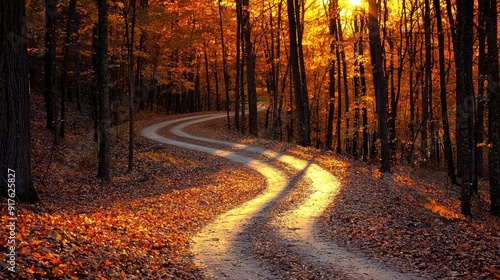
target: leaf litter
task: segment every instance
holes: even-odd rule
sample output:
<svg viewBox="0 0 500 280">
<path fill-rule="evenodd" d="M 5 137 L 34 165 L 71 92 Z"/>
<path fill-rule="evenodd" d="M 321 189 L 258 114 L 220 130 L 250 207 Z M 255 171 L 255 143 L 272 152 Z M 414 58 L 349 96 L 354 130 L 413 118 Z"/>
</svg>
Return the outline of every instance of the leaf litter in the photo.
<svg viewBox="0 0 500 280">
<path fill-rule="evenodd" d="M 284 152 L 302 159 L 310 160 L 328 170 L 341 181 L 341 190 L 324 213 L 319 221 L 324 234 L 348 250 L 371 259 L 393 265 L 403 271 L 413 271 L 418 272 L 432 279 L 500 279 L 500 217 L 492 216 L 489 212 L 488 186 L 485 180 L 479 181 L 480 196 L 473 198 L 473 218 L 464 218 L 460 213 L 460 189 L 450 184 L 444 172 L 440 171 L 398 166 L 393 168 L 393 174 L 381 174 L 378 170 L 378 164 L 365 163 L 331 152 L 302 147 L 288 143 L 279 143 L 265 139 L 248 136 L 244 137 L 226 130 L 221 122 L 212 121 L 208 124 L 196 125 L 187 128 L 185 132 L 206 137 L 213 137 L 213 130 L 221 131 L 216 138 L 263 147 L 280 152 Z M 290 278 L 297 279 L 343 279 L 341 275 L 336 275 L 331 271 L 325 273 L 328 268 L 318 269 L 308 266 L 295 257 L 291 256 L 292 252 L 279 247 L 279 240 L 270 240 L 268 234 L 256 241 L 258 254 L 276 263 L 277 268 L 297 272 Z M 289 204 L 284 208 L 294 207 Z"/>
<path fill-rule="evenodd" d="M 185 150 L 172 149 L 137 136 L 134 172 L 126 173 L 126 125 L 113 129 L 112 182 L 105 182 L 95 179 L 96 161 L 96 145 L 91 143 L 91 131 L 89 126 L 77 120 L 71 123 L 67 139 L 55 149 L 50 170 L 45 173 L 53 151 L 50 142 L 51 134 L 43 129 L 41 106 L 32 106 L 33 164 L 34 182 L 43 203 L 17 206 L 18 227 L 16 234 L 16 264 L 18 275 L 8 273 L 4 260 L 0 260 L 0 278 L 78 279 L 82 278 L 103 279 L 126 278 L 200 279 L 204 275 L 193 263 L 189 249 L 189 237 L 220 214 L 257 195 L 264 187 L 265 181 L 257 173 L 209 155 Z M 376 166 L 359 162 L 332 153 L 259 138 L 241 136 L 227 131 L 223 122 L 213 121 L 207 126 L 194 125 L 186 130 L 192 134 L 212 136 L 215 129 L 219 138 L 242 142 L 288 153 L 297 157 L 310 160 L 328 170 L 341 181 L 342 189 L 320 219 L 322 229 L 332 240 L 348 249 L 373 259 L 393 264 L 403 270 L 418 271 L 434 279 L 500 279 L 500 218 L 489 215 L 486 182 L 480 182 L 480 198 L 473 198 L 474 218 L 464 218 L 459 214 L 459 189 L 448 184 L 444 173 L 398 166 L 392 174 L 379 174 Z M 256 254 L 274 264 L 283 276 L 293 279 L 343 279 L 326 268 L 317 268 L 303 263 L 290 251 L 279 246 L 279 240 L 266 238 L 261 234 L 255 237 Z M 147 120 L 138 123 L 137 129 L 165 119 L 143 111 L 137 118 Z M 282 203 L 288 210 L 294 202 L 300 200 L 300 194 L 296 192 Z M 2 244 L 6 244 L 7 228 L 3 227 L 4 232 L 0 237 Z M 2 254 L 7 253 L 7 246 L 1 246 Z M 6 222 L 6 213 L 1 213 L 2 219 Z M 1 207 L 5 209 L 6 203 L 3 199 Z"/>
<path fill-rule="evenodd" d="M 220 214 L 259 194 L 265 185 L 264 179 L 256 172 L 234 165 L 228 164 L 216 157 L 191 151 L 172 149 L 137 136 L 134 170 L 127 174 L 127 137 L 113 133 L 112 158 L 112 181 L 105 182 L 95 178 L 97 166 L 94 162 L 95 152 L 89 127 L 75 128 L 61 144 L 55 148 L 50 170 L 45 175 L 52 148 L 50 141 L 39 141 L 35 139 L 50 139 L 50 132 L 45 131 L 42 123 L 34 121 L 32 134 L 36 144 L 33 150 L 33 170 L 35 186 L 42 202 L 34 205 L 22 204 L 17 206 L 16 253 L 16 274 L 7 271 L 4 257 L 0 261 L 0 278 L 37 279 L 146 279 L 201 279 L 202 273 L 194 266 L 189 248 L 190 237 Z M 137 129 L 158 121 L 153 114 L 142 112 L 138 117 Z M 0 238 L 0 244 L 7 244 L 7 227 L 3 226 Z M 0 253 L 5 256 L 8 247 L 1 246 Z M 2 200 L 0 208 L 6 210 L 6 201 Z M 2 211 L 2 220 L 6 222 L 6 211 Z M 120 129 L 124 132 L 125 128 L 114 128 L 114 132 Z M 91 157 L 92 161 L 85 159 Z"/>
</svg>

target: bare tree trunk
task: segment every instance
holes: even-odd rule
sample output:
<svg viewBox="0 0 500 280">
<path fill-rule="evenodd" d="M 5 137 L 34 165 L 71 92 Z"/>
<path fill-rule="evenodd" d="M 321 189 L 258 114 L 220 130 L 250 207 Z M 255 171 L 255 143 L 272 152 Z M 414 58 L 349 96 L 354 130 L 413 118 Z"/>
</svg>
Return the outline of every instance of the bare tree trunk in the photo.
<svg viewBox="0 0 500 280">
<path fill-rule="evenodd" d="M 129 108 L 129 140 L 128 163 L 128 172 L 131 172 L 133 168 L 134 142 L 134 128 L 135 124 L 134 105 L 135 86 L 134 73 L 134 42 L 135 30 L 136 8 L 136 0 L 130 0 L 130 7 L 125 7 L 124 10 L 125 27 L 128 58 L 128 74 Z M 129 20 L 129 12 L 131 12 L 131 17 Z"/>
<path fill-rule="evenodd" d="M 452 146 L 449 128 L 448 113 L 447 103 L 446 80 L 445 62 L 444 41 L 444 35 L 443 31 L 441 11 L 439 3 L 439 0 L 433 0 L 434 4 L 435 11 L 437 24 L 438 34 L 439 61 L 440 91 L 440 96 L 442 116 L 444 140 L 444 150 L 447 166 L 448 177 L 449 177 L 453 185 L 458 185 L 455 173 L 453 153 L 452 150 Z"/>
<path fill-rule="evenodd" d="M 326 143 L 326 150 L 333 150 L 333 128 L 335 108 L 335 60 L 331 59 L 329 69 L 329 100 L 328 104 L 329 104 L 327 124 Z M 332 49 L 333 52 L 333 46 Z"/>
<path fill-rule="evenodd" d="M 256 87 L 255 76 L 255 56 L 251 40 L 251 26 L 250 21 L 249 0 L 242 0 L 242 23 L 244 39 L 244 55 L 246 59 L 246 70 L 247 86 L 248 95 L 249 111 L 249 133 L 258 136 L 257 103 Z"/>
<path fill-rule="evenodd" d="M 62 140 L 65 136 L 66 108 L 66 98 L 70 101 L 72 100 L 72 96 L 71 91 L 68 91 L 67 80 L 67 74 L 69 70 L 70 54 L 70 48 L 72 45 L 72 38 L 74 30 L 75 25 L 76 9 L 77 0 L 70 0 L 68 10 L 68 15 L 66 31 L 65 38 L 65 43 L 63 47 L 63 58 L 61 78 L 60 82 L 61 84 L 61 114 L 59 135 Z"/>
<path fill-rule="evenodd" d="M 405 38 L 405 34 L 403 31 L 405 25 L 406 27 L 406 0 L 403 0 L 401 11 L 399 31 L 400 42 L 396 52 L 399 54 L 398 60 L 396 89 L 391 96 L 390 105 L 391 103 L 391 121 L 389 122 L 390 128 L 389 128 L 391 135 L 391 147 L 394 160 L 396 155 L 397 147 L 397 142 L 401 143 L 397 135 L 397 125 L 396 121 L 398 116 L 398 108 L 399 98 L 401 94 L 402 81 L 405 61 L 408 51 L 409 42 Z M 401 159 L 403 159 L 404 151 L 404 147 L 405 146 L 401 145 Z"/>
<path fill-rule="evenodd" d="M 485 81 L 487 64 L 486 57 L 486 43 L 485 20 L 485 16 L 486 0 L 478 0 L 478 25 L 477 29 L 478 43 L 478 70 L 477 89 L 478 91 L 476 100 L 475 131 L 474 131 L 476 143 L 475 160 L 475 166 L 477 175 L 472 187 L 472 192 L 479 197 L 478 186 L 478 176 L 484 176 L 483 150 L 484 132 L 484 122 L 485 100 L 484 96 L 485 88 Z"/>
<path fill-rule="evenodd" d="M 146 30 L 141 30 L 139 38 L 139 54 L 137 58 L 137 70 L 135 79 L 139 89 L 139 92 L 142 93 L 139 97 L 139 108 L 142 110 L 146 109 L 146 100 L 149 104 L 153 100 L 149 100 L 151 96 L 148 92 L 145 92 L 144 85 L 144 80 L 143 69 L 146 62 L 145 56 L 141 54 L 146 53 L 146 43 L 147 35 Z M 140 0 L 141 9 L 143 10 L 147 8 L 148 4 L 148 0 Z"/>
<path fill-rule="evenodd" d="M 45 106 L 47 115 L 46 122 L 46 129 L 55 130 L 57 124 L 55 122 L 54 102 L 55 96 L 55 62 L 56 56 L 55 50 L 56 46 L 55 19 L 57 12 L 57 0 L 45 0 L 45 54 L 45 87 L 44 92 Z"/>
<path fill-rule="evenodd" d="M 213 66 L 214 72 L 215 85 L 216 97 L 216 111 L 220 111 L 220 99 L 219 82 L 218 67 L 217 54 L 215 50 L 214 53 L 214 62 Z"/>
<path fill-rule="evenodd" d="M 456 68 L 457 94 L 457 141 L 461 138 L 462 144 L 457 147 L 457 152 L 460 156 L 459 159 L 462 160 L 460 174 L 462 178 L 461 186 L 461 211 L 463 215 L 471 216 L 471 187 L 475 179 L 474 156 L 475 149 L 474 144 L 474 91 L 472 77 L 473 71 L 472 67 L 473 55 L 473 10 L 474 6 L 472 1 L 466 0 L 457 0 L 457 27 L 456 31 L 457 41 L 455 52 L 456 59 L 455 64 Z"/>
<path fill-rule="evenodd" d="M 268 24 L 269 31 L 267 32 L 268 36 L 264 36 L 266 45 L 265 53 L 266 61 L 268 68 L 266 75 L 267 86 L 271 101 L 272 115 L 271 125 L 269 129 L 269 134 L 273 139 L 277 139 L 281 137 L 281 128 L 280 101 L 281 103 L 280 94 L 280 63 L 281 48 L 282 12 L 282 4 L 283 0 L 280 0 L 277 5 L 277 11 L 273 11 L 274 3 L 268 2 L 269 17 L 268 21 L 264 22 L 264 25 Z"/>
<path fill-rule="evenodd" d="M 0 4 L 0 35 L 2 46 L 0 53 L 0 140 L 2 144 L 0 148 L 0 196 L 7 197 L 9 206 L 16 201 L 34 203 L 40 201 L 34 188 L 31 170 L 31 153 L 29 99 L 29 83 L 27 57 L 27 45 L 25 0 L 3 0 Z"/>
<path fill-rule="evenodd" d="M 405 24 L 405 29 L 406 41 L 408 42 L 409 62 L 409 96 L 410 118 L 408 126 L 408 130 L 406 142 L 407 164 L 414 164 L 414 159 L 413 150 L 415 135 L 415 101 L 415 75 L 416 77 L 415 71 L 416 59 L 417 41 L 413 33 L 414 23 L 415 6 L 411 5 L 408 17 L 405 17 L 405 23 L 409 22 L 409 28 L 407 24 Z"/>
<path fill-rule="evenodd" d="M 302 36 L 302 29 L 300 19 L 300 9 L 299 0 L 287 0 L 289 26 L 290 30 L 290 60 L 292 69 L 292 73 L 298 122 L 298 133 L 297 142 L 303 146 L 310 146 L 311 143 L 310 138 L 310 120 L 308 94 L 305 75 L 304 60 L 304 56 L 302 54 L 301 42 Z"/>
<path fill-rule="evenodd" d="M 363 19 L 361 15 L 354 15 L 354 31 L 356 35 L 354 51 L 355 58 L 354 67 L 355 65 L 354 84 L 354 100 L 355 106 L 354 110 L 353 127 L 352 142 L 351 149 L 352 155 L 355 159 L 359 159 L 359 150 L 358 146 L 359 142 L 359 136 L 360 114 L 360 98 L 362 94 L 361 75 L 361 69 L 363 52 L 362 39 Z"/>
<path fill-rule="evenodd" d="M 209 66 L 207 44 L 205 40 L 204 43 L 204 52 L 205 72 L 206 86 L 207 94 L 206 92 L 207 98 L 207 110 L 210 111 L 211 109 L 211 88 L 209 70 Z"/>
<path fill-rule="evenodd" d="M 223 68 L 224 81 L 225 95 L 225 106 L 227 114 L 227 121 L 228 129 L 231 129 L 231 126 L 229 113 L 229 106 L 230 102 L 229 95 L 229 78 L 227 66 L 227 54 L 225 48 L 224 32 L 223 23 L 223 9 L 222 5 L 221 0 L 218 1 L 219 11 L 219 23 L 220 27 L 221 43 L 222 50 Z"/>
<path fill-rule="evenodd" d="M 349 131 L 349 124 L 348 126 L 349 121 L 348 117 L 349 109 L 349 96 L 348 77 L 346 56 L 345 54 L 344 45 L 342 44 L 340 49 L 340 53 L 342 65 L 342 72 L 344 95 L 344 100 L 345 104 L 344 108 L 344 112 L 347 117 L 346 122 L 346 130 Z M 337 124 L 337 148 L 336 153 L 340 154 L 342 150 L 341 134 L 341 128 L 342 106 L 342 101 L 340 95 L 342 94 L 339 89 L 338 115 Z M 340 17 L 337 20 L 337 28 L 340 42 L 344 42 L 343 35 L 343 30 Z M 340 84 L 339 87 L 340 90 Z"/>
<path fill-rule="evenodd" d="M 376 0 L 369 0 L 369 31 L 370 51 L 373 68 L 374 87 L 376 92 L 376 109 L 378 117 L 378 122 L 381 144 L 381 151 L 382 161 L 380 170 L 383 172 L 390 172 L 390 149 L 388 139 L 387 114 L 387 98 L 388 100 L 387 83 L 383 72 L 382 49 L 380 35 L 380 28 L 378 20 L 379 11 Z"/>
<path fill-rule="evenodd" d="M 81 46 L 79 30 L 80 22 L 80 16 L 77 12 L 77 19 L 75 25 L 75 48 L 76 56 L 75 67 L 76 91 L 75 89 L 76 97 L 76 101 L 77 111 L 82 112 L 82 93 L 81 66 Z"/>
<path fill-rule="evenodd" d="M 486 30 L 488 50 L 488 60 L 490 65 L 488 78 L 489 114 L 489 138 L 491 146 L 489 151 L 490 193 L 490 198 L 491 202 L 490 209 L 491 213 L 500 217 L 500 120 L 500 113 L 498 109 L 500 106 L 500 85 L 498 53 L 498 41 L 497 36 L 498 32 L 497 13 L 497 0 L 488 0 L 486 10 Z"/>
<path fill-rule="evenodd" d="M 99 94 L 98 79 L 97 75 L 99 71 L 99 67 L 98 54 L 99 50 L 98 45 L 98 23 L 94 23 L 93 27 L 92 46 L 93 53 L 92 54 L 92 62 L 94 73 L 95 73 L 92 85 L 92 93 L 91 97 L 93 113 L 93 139 L 94 143 L 98 143 L 99 139 L 99 103 L 98 99 Z"/>
<path fill-rule="evenodd" d="M 422 91 L 422 118 L 421 131 L 420 154 L 421 159 L 425 164 L 428 159 L 428 133 L 429 111 L 429 97 L 432 90 L 432 70 L 431 29 L 430 9 L 430 5 L 429 0 L 424 0 L 424 40 L 425 50 L 424 81 Z"/>
<path fill-rule="evenodd" d="M 326 143 L 326 150 L 333 150 L 333 126 L 335 110 L 335 60 L 331 58 L 329 65 L 329 104 L 327 124 Z M 337 0 L 331 0 L 329 7 L 329 32 L 332 38 L 332 41 L 330 47 L 330 52 L 331 56 L 337 48 L 337 54 L 338 52 L 338 48 L 335 44 L 334 39 L 338 41 L 338 35 L 335 39 L 337 24 L 336 20 L 338 13 L 337 14 L 338 5 Z M 339 95 L 341 94 L 339 90 Z M 340 73 L 337 74 L 340 75 Z"/>
<path fill-rule="evenodd" d="M 108 85 L 109 81 L 108 70 L 108 6 L 106 0 L 98 0 L 98 33 L 97 56 L 98 65 L 97 72 L 97 88 L 99 103 L 99 154 L 98 177 L 106 180 L 110 180 L 110 127 L 109 104 L 109 90 Z"/>
<path fill-rule="evenodd" d="M 236 68 L 235 85 L 235 109 L 234 124 L 236 131 L 240 131 L 240 101 L 241 103 L 240 87 L 243 87 L 242 71 L 241 63 L 242 59 L 242 23 L 243 19 L 242 10 L 242 5 L 241 1 L 236 1 L 237 24 L 236 41 L 236 53 L 235 64 Z"/>
</svg>

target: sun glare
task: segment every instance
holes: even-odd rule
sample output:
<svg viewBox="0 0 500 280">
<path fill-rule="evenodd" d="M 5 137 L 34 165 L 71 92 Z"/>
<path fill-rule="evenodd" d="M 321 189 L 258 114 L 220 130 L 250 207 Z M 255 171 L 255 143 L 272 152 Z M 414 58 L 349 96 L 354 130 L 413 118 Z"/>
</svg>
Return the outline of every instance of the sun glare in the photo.
<svg viewBox="0 0 500 280">
<path fill-rule="evenodd" d="M 363 5 L 362 4 L 362 0 L 347 0 L 348 5 L 352 8 L 359 6 Z"/>
</svg>

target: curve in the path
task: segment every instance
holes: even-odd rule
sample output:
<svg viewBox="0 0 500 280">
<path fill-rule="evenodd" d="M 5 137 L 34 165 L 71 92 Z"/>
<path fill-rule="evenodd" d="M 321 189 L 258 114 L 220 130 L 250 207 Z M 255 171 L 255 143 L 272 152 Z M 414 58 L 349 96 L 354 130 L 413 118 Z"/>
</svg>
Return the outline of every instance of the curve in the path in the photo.
<svg viewBox="0 0 500 280">
<path fill-rule="evenodd" d="M 286 176 L 279 170 L 251 157 L 240 155 L 230 152 L 203 146 L 183 142 L 158 135 L 157 130 L 181 121 L 200 118 L 198 117 L 192 117 L 164 122 L 145 128 L 142 132 L 142 136 L 163 143 L 177 146 L 226 158 L 232 161 L 243 164 L 258 171 L 266 178 L 268 185 L 266 189 L 262 194 L 238 207 L 226 212 L 204 228 L 194 237 L 192 250 L 198 265 L 205 268 L 207 277 L 214 279 L 271 279 L 276 278 L 259 261 L 253 258 L 250 252 L 252 245 L 248 239 L 242 237 L 245 227 L 255 219 L 259 219 L 259 214 L 271 201 L 279 198 L 286 188 L 287 184 Z"/>
<path fill-rule="evenodd" d="M 332 241 L 322 237 L 316 226 L 315 220 L 326 208 L 339 189 L 339 182 L 333 175 L 316 164 L 291 156 L 253 146 L 196 136 L 184 132 L 185 127 L 198 123 L 224 117 L 224 114 L 212 114 L 214 115 L 191 117 L 158 124 L 152 131 L 176 122 L 183 122 L 169 129 L 171 133 L 181 137 L 213 144 L 225 146 L 256 156 L 261 155 L 276 161 L 289 165 L 300 172 L 304 172 L 306 177 L 311 181 L 311 194 L 298 208 L 287 212 L 278 219 L 280 237 L 293 246 L 298 255 L 309 263 L 339 269 L 345 274 L 355 279 L 420 279 L 416 276 L 397 272 L 389 268 L 355 255 L 336 245 Z M 272 179 L 268 176 L 277 176 L 278 171 L 274 168 L 261 162 L 257 161 L 262 167 L 250 166 L 263 174 L 269 181 L 271 186 Z M 181 142 L 186 149 L 192 144 Z M 213 151 L 217 149 L 208 148 L 212 154 L 218 154 Z M 284 190 L 286 183 L 281 183 L 282 187 L 280 193 Z M 279 178 L 279 182 L 288 181 L 284 178 Z M 226 152 L 222 154 L 229 153 L 237 156 L 236 152 Z M 274 170 L 274 175 L 266 170 Z M 210 249 L 209 245 L 204 249 Z M 260 207 L 265 207 L 262 203 Z M 248 279 L 255 279 L 255 273 L 254 277 Z"/>
</svg>

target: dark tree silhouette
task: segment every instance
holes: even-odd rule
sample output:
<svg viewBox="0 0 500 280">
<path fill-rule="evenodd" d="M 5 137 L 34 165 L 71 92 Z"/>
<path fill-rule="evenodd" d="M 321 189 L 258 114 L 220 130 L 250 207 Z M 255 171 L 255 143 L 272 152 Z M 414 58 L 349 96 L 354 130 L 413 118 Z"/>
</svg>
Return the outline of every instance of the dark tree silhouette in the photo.
<svg viewBox="0 0 500 280">
<path fill-rule="evenodd" d="M 55 129 L 57 125 L 55 122 L 55 78 L 56 40 L 55 35 L 56 37 L 55 17 L 57 13 L 57 0 L 45 0 L 45 58 L 44 56 L 45 64 L 45 71 L 44 75 L 45 83 L 44 93 L 46 113 L 46 128 L 51 130 Z M 57 137 L 53 140 L 57 142 Z"/>
<path fill-rule="evenodd" d="M 25 0 L 3 0 L 0 4 L 0 36 L 1 40 L 0 61 L 0 141 L 2 144 L 0 150 L 0 183 L 1 195 L 18 201 L 33 203 L 39 201 L 33 185 L 31 170 L 31 157 L 29 103 L 29 85 L 27 57 L 25 10 Z"/>
<path fill-rule="evenodd" d="M 369 0 L 369 24 L 368 26 L 369 30 L 370 52 L 372 64 L 372 68 L 376 100 L 376 108 L 378 119 L 378 125 L 381 143 L 381 151 L 382 161 L 380 170 L 383 172 L 390 172 L 390 151 L 388 135 L 387 116 L 387 108 L 388 94 L 387 83 L 384 76 L 383 67 L 382 49 L 380 35 L 380 28 L 378 20 L 379 12 L 376 0 Z"/>
<path fill-rule="evenodd" d="M 255 70 L 255 55 L 253 50 L 253 46 L 251 40 L 251 25 L 250 21 L 249 0 L 242 0 L 242 29 L 244 45 L 244 56 L 246 59 L 246 75 L 247 81 L 248 99 L 249 113 L 248 118 L 249 122 L 248 126 L 250 135 L 251 134 L 258 136 L 257 104 L 257 95 L 256 91 Z"/>
<path fill-rule="evenodd" d="M 444 141 L 444 152 L 446 160 L 447 166 L 447 172 L 452 184 L 457 185 L 458 183 L 456 178 L 454 166 L 454 161 L 450 133 L 449 129 L 448 112 L 447 102 L 446 77 L 444 35 L 443 31 L 441 9 L 439 4 L 439 0 L 433 0 L 435 11 L 437 25 L 438 35 L 439 63 L 440 89 L 440 97 L 442 116 L 443 127 Z"/>
<path fill-rule="evenodd" d="M 499 71 L 497 31 L 498 31 L 497 14 L 497 0 L 487 0 L 485 27 L 487 39 L 489 71 L 488 77 L 489 81 L 488 85 L 489 107 L 489 133 L 491 147 L 489 151 L 490 190 L 490 194 L 491 204 L 490 209 L 493 214 L 500 215 L 500 113 L 498 109 L 500 106 L 500 82 Z"/>
<path fill-rule="evenodd" d="M 471 215 L 471 204 L 470 200 L 471 194 L 471 187 L 475 179 L 474 156 L 475 149 L 474 144 L 474 102 L 473 69 L 472 65 L 473 57 L 473 36 L 474 8 L 473 1 L 465 0 L 457 0 L 456 33 L 457 44 L 455 45 L 457 93 L 457 144 L 460 138 L 462 141 L 462 145 L 457 145 L 458 153 L 462 162 L 459 166 L 459 173 L 462 179 L 461 186 L 461 212 L 465 215 Z"/>
<path fill-rule="evenodd" d="M 290 36 L 290 60 L 294 90 L 294 94 L 297 113 L 298 124 L 297 143 L 304 146 L 308 146 L 311 144 L 310 137 L 310 119 L 308 95 L 305 70 L 305 66 L 302 45 L 302 38 L 301 7 L 298 0 L 287 0 L 288 15 Z"/>
<path fill-rule="evenodd" d="M 110 126 L 109 103 L 109 90 L 108 85 L 109 81 L 108 70 L 108 5 L 106 0 L 98 0 L 98 22 L 97 33 L 98 37 L 97 46 L 97 89 L 99 109 L 99 152 L 98 177 L 106 180 L 110 180 Z"/>
</svg>

